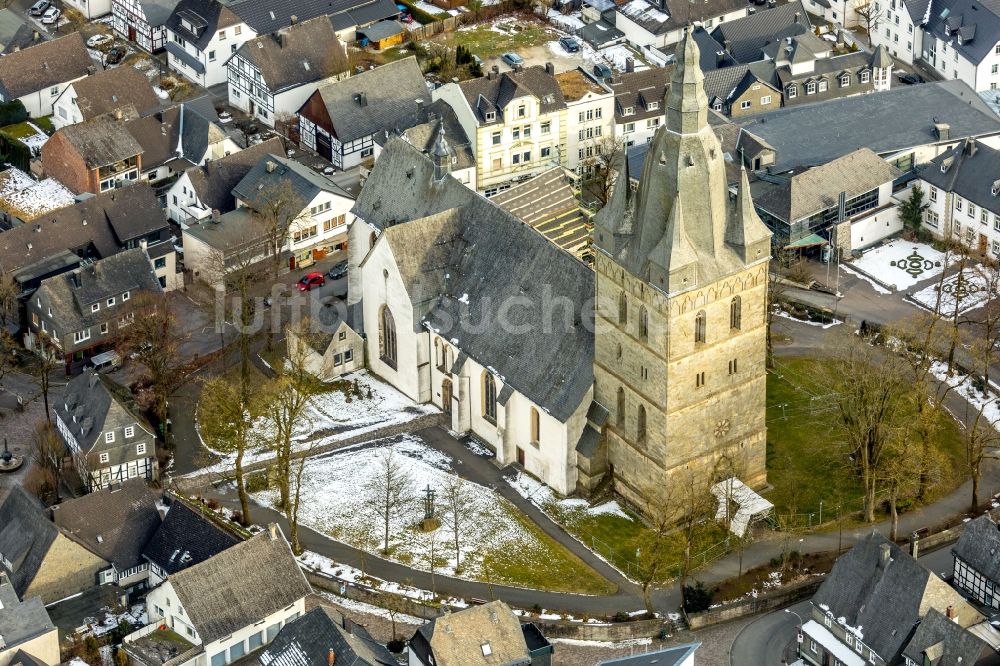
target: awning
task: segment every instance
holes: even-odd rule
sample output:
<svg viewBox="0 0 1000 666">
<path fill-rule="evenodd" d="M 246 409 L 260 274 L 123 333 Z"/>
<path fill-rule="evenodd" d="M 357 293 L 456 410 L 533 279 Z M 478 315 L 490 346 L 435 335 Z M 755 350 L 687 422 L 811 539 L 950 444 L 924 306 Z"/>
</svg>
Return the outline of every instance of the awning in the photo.
<svg viewBox="0 0 1000 666">
<path fill-rule="evenodd" d="M 716 520 L 722 520 L 729 518 L 729 530 L 741 538 L 751 520 L 768 514 L 773 508 L 773 504 L 761 496 L 735 477 L 731 477 L 712 486 L 711 491 L 718 501 Z M 735 503 L 738 507 L 734 515 L 729 503 Z"/>
<path fill-rule="evenodd" d="M 828 240 L 817 234 L 810 234 L 810 235 L 789 244 L 784 249 L 798 249 L 829 244 Z"/>
<path fill-rule="evenodd" d="M 166 45 L 167 52 L 183 62 L 199 74 L 203 74 L 205 70 L 203 63 L 197 58 L 189 53 L 180 45 L 170 40 Z"/>
</svg>

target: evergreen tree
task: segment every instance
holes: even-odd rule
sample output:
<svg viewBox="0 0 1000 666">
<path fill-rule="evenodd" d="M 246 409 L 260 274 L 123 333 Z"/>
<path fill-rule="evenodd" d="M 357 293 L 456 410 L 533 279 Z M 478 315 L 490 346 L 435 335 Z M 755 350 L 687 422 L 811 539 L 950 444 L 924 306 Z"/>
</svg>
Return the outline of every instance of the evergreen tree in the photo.
<svg viewBox="0 0 1000 666">
<path fill-rule="evenodd" d="M 904 226 L 914 231 L 918 231 L 921 227 L 922 220 L 924 211 L 930 206 L 924 202 L 924 193 L 919 185 L 914 185 L 911 189 L 910 197 L 900 206 L 899 214 Z"/>
</svg>

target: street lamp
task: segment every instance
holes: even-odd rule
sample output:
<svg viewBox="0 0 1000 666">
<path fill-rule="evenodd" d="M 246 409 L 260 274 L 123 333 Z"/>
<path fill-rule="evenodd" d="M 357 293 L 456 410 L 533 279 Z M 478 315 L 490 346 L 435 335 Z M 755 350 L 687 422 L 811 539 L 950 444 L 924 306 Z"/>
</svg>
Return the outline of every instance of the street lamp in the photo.
<svg viewBox="0 0 1000 666">
<path fill-rule="evenodd" d="M 795 615 L 798 620 L 798 626 L 796 640 L 796 657 L 801 658 L 801 646 L 803 638 L 802 633 L 802 617 L 796 612 L 786 608 L 783 612 Z"/>
</svg>

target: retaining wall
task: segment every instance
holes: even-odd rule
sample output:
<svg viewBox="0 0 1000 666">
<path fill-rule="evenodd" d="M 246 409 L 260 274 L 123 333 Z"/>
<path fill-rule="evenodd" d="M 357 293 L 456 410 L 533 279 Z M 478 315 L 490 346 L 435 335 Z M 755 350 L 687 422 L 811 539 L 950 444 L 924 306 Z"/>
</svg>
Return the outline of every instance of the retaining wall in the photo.
<svg viewBox="0 0 1000 666">
<path fill-rule="evenodd" d="M 822 576 L 816 576 L 807 580 L 792 584 L 770 593 L 761 594 L 755 599 L 750 599 L 726 605 L 699 613 L 687 615 L 687 621 L 690 629 L 694 630 L 755 614 L 769 612 L 808 598 L 812 597 L 824 579 Z"/>
</svg>

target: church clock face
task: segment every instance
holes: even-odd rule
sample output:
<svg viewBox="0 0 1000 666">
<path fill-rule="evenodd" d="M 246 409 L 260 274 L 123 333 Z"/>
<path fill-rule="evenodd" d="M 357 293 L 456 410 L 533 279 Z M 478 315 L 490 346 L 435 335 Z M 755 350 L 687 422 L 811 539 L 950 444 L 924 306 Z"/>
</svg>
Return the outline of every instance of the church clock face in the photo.
<svg viewBox="0 0 1000 666">
<path fill-rule="evenodd" d="M 715 436 L 719 438 L 723 437 L 727 435 L 731 427 L 729 419 L 722 419 L 716 423 L 714 431 Z"/>
</svg>

